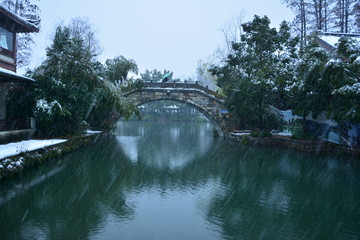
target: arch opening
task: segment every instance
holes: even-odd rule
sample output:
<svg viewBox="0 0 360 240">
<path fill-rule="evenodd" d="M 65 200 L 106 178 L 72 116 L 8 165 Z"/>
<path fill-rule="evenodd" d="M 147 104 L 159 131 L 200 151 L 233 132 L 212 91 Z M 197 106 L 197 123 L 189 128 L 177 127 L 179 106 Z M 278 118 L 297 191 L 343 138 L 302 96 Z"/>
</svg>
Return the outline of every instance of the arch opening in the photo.
<svg viewBox="0 0 360 240">
<path fill-rule="evenodd" d="M 166 113 L 172 114 L 176 113 L 185 114 L 182 116 L 189 120 L 196 121 L 207 121 L 211 123 L 215 130 L 218 135 L 222 137 L 224 136 L 224 132 L 217 120 L 208 112 L 200 106 L 193 102 L 190 102 L 177 99 L 161 98 L 157 99 L 144 99 L 141 101 L 134 103 L 136 107 L 140 110 L 140 113 L 145 112 L 150 109 L 156 113 Z M 186 106 L 186 108 L 182 107 L 179 107 L 179 105 Z M 185 117 L 184 115 L 189 115 Z"/>
</svg>

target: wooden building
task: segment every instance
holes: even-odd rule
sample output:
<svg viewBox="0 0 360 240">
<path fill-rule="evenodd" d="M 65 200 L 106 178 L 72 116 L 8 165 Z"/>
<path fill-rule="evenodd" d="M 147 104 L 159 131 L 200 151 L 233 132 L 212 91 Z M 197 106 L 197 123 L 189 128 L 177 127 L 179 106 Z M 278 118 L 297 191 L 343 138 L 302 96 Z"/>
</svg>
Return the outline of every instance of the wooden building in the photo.
<svg viewBox="0 0 360 240">
<path fill-rule="evenodd" d="M 16 73 L 17 42 L 17 33 L 25 33 L 38 32 L 39 30 L 36 26 L 30 23 L 21 17 L 18 16 L 4 7 L 0 5 L 0 143 L 3 142 L 8 141 L 8 139 L 15 139 L 19 137 L 25 137 L 35 131 L 31 127 L 31 119 L 7 119 L 6 115 L 6 96 L 10 86 L 14 83 L 32 83 L 35 81 L 30 78 L 22 76 Z"/>
</svg>

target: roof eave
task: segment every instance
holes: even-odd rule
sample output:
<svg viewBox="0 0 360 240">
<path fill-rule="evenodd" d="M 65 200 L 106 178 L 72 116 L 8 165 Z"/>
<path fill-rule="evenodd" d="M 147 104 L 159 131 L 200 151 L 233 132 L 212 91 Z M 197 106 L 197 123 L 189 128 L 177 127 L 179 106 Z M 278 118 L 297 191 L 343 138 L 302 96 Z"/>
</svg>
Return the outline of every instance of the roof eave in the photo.
<svg viewBox="0 0 360 240">
<path fill-rule="evenodd" d="M 1 13 L 7 17 L 13 26 L 15 32 L 22 33 L 39 32 L 39 28 L 33 24 L 22 18 L 18 16 L 17 15 L 6 8 L 0 5 L 0 13 Z"/>
<path fill-rule="evenodd" d="M 19 75 L 15 73 L 11 73 L 6 71 L 0 71 L 0 82 L 28 82 L 32 83 L 37 82 L 34 79 L 27 77 Z"/>
</svg>

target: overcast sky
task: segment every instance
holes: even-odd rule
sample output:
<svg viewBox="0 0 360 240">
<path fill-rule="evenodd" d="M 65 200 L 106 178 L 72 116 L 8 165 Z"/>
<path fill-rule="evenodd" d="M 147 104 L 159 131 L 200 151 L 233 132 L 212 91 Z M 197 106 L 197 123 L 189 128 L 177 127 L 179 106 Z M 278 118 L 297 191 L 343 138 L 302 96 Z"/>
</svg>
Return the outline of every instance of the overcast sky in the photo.
<svg viewBox="0 0 360 240">
<path fill-rule="evenodd" d="M 205 59 L 211 56 L 218 46 L 224 42 L 223 36 L 220 30 L 225 24 L 229 23 L 243 12 L 245 15 L 244 22 L 250 21 L 255 14 L 262 16 L 267 15 L 272 22 L 272 27 L 278 27 L 282 20 L 291 21 L 293 17 L 292 12 L 277 0 L 148 0 L 103 0 L 99 1 L 87 0 L 40 0 L 39 4 L 42 20 L 40 33 L 35 35 L 31 68 L 40 64 L 45 59 L 45 48 L 51 44 L 51 34 L 59 23 L 63 22 L 67 23 L 73 17 L 87 17 L 97 34 L 97 38 L 103 50 L 100 60 L 103 62 L 107 59 L 122 55 L 127 58 L 135 59 L 141 73 L 147 69 L 170 70 L 174 72 L 174 76 L 183 78 L 194 75 L 198 60 Z"/>
</svg>

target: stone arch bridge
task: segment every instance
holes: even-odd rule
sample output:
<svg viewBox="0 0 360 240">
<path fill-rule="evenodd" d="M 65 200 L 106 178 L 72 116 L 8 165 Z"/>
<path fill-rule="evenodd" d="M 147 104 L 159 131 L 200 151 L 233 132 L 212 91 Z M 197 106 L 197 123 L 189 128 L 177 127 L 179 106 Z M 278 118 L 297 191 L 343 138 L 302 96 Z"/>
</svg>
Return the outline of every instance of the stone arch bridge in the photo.
<svg viewBox="0 0 360 240">
<path fill-rule="evenodd" d="M 230 126 L 228 111 L 224 105 L 224 100 L 220 98 L 217 93 L 197 83 L 186 83 L 171 82 L 167 83 L 151 82 L 146 82 L 142 88 L 132 90 L 123 95 L 132 102 L 135 106 L 139 106 L 148 102 L 163 100 L 170 100 L 184 103 L 198 110 L 213 123 L 214 126 L 219 135 L 222 136 L 229 130 Z"/>
</svg>

